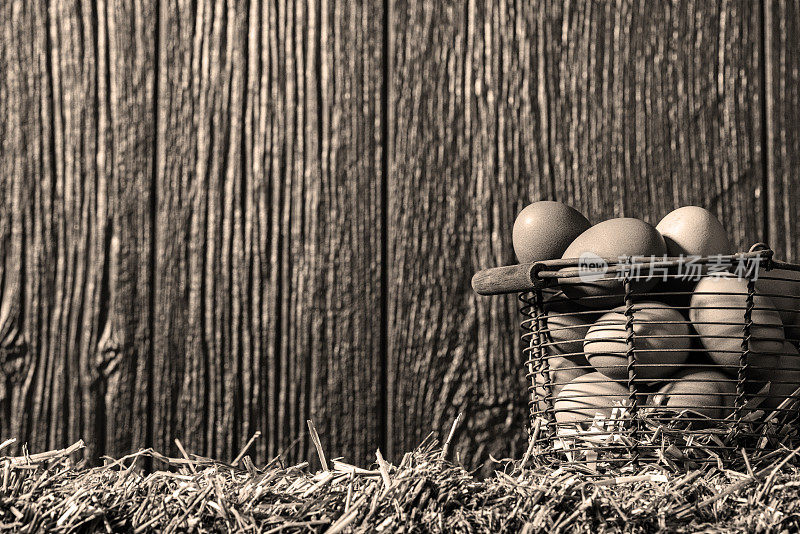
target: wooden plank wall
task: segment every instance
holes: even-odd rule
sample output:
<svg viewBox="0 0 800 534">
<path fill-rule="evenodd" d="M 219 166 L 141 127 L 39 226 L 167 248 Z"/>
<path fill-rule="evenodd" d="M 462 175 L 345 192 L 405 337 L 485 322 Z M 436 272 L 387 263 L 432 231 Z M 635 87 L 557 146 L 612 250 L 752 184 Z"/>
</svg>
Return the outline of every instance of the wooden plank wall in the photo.
<svg viewBox="0 0 800 534">
<path fill-rule="evenodd" d="M 783 258 L 800 260 L 797 165 L 800 142 L 795 124 L 800 118 L 800 1 L 735 1 L 448 1 L 236 0 L 16 0 L 0 4 L 0 231 L 0 438 L 16 436 L 38 450 L 85 438 L 91 455 L 120 454 L 148 445 L 173 452 L 176 436 L 192 451 L 231 458 L 254 431 L 264 432 L 252 452 L 260 462 L 289 447 L 293 459 L 311 454 L 304 421 L 313 417 L 330 455 L 369 461 L 378 445 L 395 460 L 431 431 L 444 432 L 460 411 L 466 416 L 456 436 L 456 451 L 467 464 L 518 452 L 524 444 L 525 395 L 514 298 L 477 298 L 468 285 L 475 269 L 514 262 L 509 232 L 517 211 L 531 200 L 553 198 L 572 204 L 594 220 L 626 215 L 654 222 L 676 206 L 700 203 L 719 215 L 741 248 L 766 238 Z"/>
</svg>

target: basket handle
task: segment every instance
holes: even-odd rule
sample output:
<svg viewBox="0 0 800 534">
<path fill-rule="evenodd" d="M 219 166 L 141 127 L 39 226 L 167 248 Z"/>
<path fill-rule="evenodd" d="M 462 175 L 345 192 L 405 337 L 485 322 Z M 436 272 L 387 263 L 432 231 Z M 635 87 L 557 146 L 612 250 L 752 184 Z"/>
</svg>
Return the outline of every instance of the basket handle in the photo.
<svg viewBox="0 0 800 534">
<path fill-rule="evenodd" d="M 536 263 L 526 263 L 485 269 L 478 272 L 472 277 L 472 286 L 475 292 L 481 295 L 493 295 L 524 292 L 529 291 L 535 288 L 534 280 Z"/>
</svg>

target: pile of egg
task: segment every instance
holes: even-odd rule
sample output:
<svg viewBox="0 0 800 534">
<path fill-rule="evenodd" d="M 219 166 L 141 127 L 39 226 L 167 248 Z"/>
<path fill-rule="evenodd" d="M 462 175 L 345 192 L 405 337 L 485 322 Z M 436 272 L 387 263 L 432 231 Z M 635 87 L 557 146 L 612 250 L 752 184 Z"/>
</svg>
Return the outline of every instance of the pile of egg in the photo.
<svg viewBox="0 0 800 534">
<path fill-rule="evenodd" d="M 633 339 L 638 405 L 659 406 L 662 413 L 690 414 L 698 419 L 723 419 L 732 412 L 737 395 L 748 294 L 748 280 L 729 272 L 716 272 L 689 283 L 678 278 L 632 281 L 632 307 L 626 307 L 623 282 L 613 276 L 592 281 L 568 276 L 544 290 L 544 354 L 547 364 L 533 374 L 540 411 L 549 403 L 559 424 L 587 423 L 598 417 L 610 417 L 614 407 L 627 405 L 630 398 L 628 359 L 629 339 Z M 636 218 L 616 218 L 593 225 L 579 212 L 559 202 L 543 201 L 526 206 L 516 219 L 513 230 L 513 247 L 521 264 L 554 259 L 577 259 L 589 254 L 600 258 L 726 256 L 734 253 L 727 231 L 713 214 L 699 206 L 685 206 L 666 215 L 656 227 Z M 744 390 L 750 406 L 770 413 L 800 387 L 800 355 L 796 346 L 800 337 L 800 273 L 782 268 L 758 273 L 753 298 Z"/>
</svg>

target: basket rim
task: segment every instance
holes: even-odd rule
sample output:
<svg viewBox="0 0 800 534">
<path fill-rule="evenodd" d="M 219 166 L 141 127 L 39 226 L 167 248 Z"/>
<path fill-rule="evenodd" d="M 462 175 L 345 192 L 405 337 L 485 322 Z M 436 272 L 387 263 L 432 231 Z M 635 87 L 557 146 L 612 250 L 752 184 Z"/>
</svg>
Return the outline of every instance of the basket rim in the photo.
<svg viewBox="0 0 800 534">
<path fill-rule="evenodd" d="M 555 285 L 564 280 L 577 279 L 582 273 L 582 258 L 562 258 L 487 268 L 476 272 L 472 279 L 472 286 L 475 292 L 484 296 L 526 292 Z M 739 252 L 725 255 L 691 256 L 691 266 L 727 265 L 728 269 L 715 270 L 716 274 L 730 273 L 736 262 L 757 260 L 763 263 L 763 270 L 768 271 L 778 269 L 800 273 L 800 264 L 774 259 L 774 251 L 762 243 L 756 243 L 746 252 Z M 593 258 L 609 267 L 605 274 L 612 275 L 631 270 L 632 266 L 648 266 L 668 269 L 686 265 L 686 256 L 654 256 L 621 256 L 614 258 Z M 615 278 L 603 278 L 597 282 L 608 282 Z"/>
</svg>

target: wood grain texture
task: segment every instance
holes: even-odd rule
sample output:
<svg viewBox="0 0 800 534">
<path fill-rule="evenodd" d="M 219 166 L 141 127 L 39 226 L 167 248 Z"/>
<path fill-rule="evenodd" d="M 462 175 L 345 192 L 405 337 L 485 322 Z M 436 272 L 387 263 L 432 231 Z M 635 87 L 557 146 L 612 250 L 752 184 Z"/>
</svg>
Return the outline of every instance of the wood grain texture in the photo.
<svg viewBox="0 0 800 534">
<path fill-rule="evenodd" d="M 0 106 L 2 110 L 0 145 L 0 156 L 2 163 L 2 210 L 0 214 L 0 237 L 2 261 L 0 320 L 0 434 L 29 437 L 34 445 L 45 446 L 51 441 L 47 432 L 33 437 L 33 420 L 28 415 L 36 403 L 41 413 L 43 398 L 34 398 L 37 376 L 45 366 L 48 310 L 41 310 L 43 285 L 52 284 L 52 277 L 41 265 L 52 265 L 53 247 L 43 248 L 42 243 L 49 244 L 53 233 L 52 226 L 43 224 L 48 218 L 41 206 L 51 199 L 42 195 L 42 190 L 48 191 L 54 181 L 51 91 L 50 70 L 48 60 L 48 14 L 42 2 L 27 6 L 20 1 L 2 3 L 0 22 L 3 32 L 0 58 L 4 75 L 0 81 Z M 29 176 L 39 176 L 40 180 L 29 180 Z"/>
<path fill-rule="evenodd" d="M 800 52 L 800 2 L 788 0 L 768 0 L 765 4 L 765 56 L 767 135 L 766 150 L 768 165 L 769 193 L 769 243 L 776 252 L 777 256 L 791 262 L 800 262 L 800 182 L 798 178 L 800 147 L 800 134 L 796 125 L 800 119 L 800 69 L 798 64 Z"/>
<path fill-rule="evenodd" d="M 444 435 L 460 410 L 466 415 L 453 447 L 466 464 L 522 451 L 527 410 L 514 297 L 476 297 L 469 284 L 476 270 L 514 263 L 510 234 L 516 213 L 531 200 L 557 198 L 581 210 L 594 222 L 624 215 L 655 222 L 678 205 L 700 204 L 716 212 L 742 249 L 766 236 L 781 256 L 797 261 L 799 187 L 793 174 L 800 142 L 794 123 L 800 109 L 797 1 L 621 2 L 470 0 L 466 2 L 293 0 L 12 0 L 0 3 L 0 345 L 0 437 L 15 436 L 41 450 L 84 437 L 92 455 L 124 453 L 148 444 L 174 454 L 174 437 L 190 450 L 231 459 L 256 429 L 264 433 L 251 452 L 261 461 L 301 439 L 290 457 L 313 458 L 304 420 L 313 417 L 328 454 L 365 462 L 387 435 L 392 460 L 434 430 Z"/>
<path fill-rule="evenodd" d="M 162 2 L 159 93 L 158 189 L 154 369 L 154 445 L 170 450 L 172 437 L 181 437 L 187 448 L 232 458 L 250 434 L 259 429 L 265 434 L 252 451 L 260 459 L 276 454 L 306 434 L 305 419 L 314 418 L 326 447 L 361 460 L 377 444 L 380 349 L 380 116 L 380 9 L 337 2 L 229 2 Z M 291 456 L 308 456 L 310 443 L 305 438 Z"/>
<path fill-rule="evenodd" d="M 27 439 L 31 448 L 60 447 L 83 437 L 90 455 L 126 451 L 145 441 L 145 412 L 132 408 L 136 400 L 146 401 L 148 388 L 138 384 L 136 366 L 147 349 L 147 244 L 152 137 L 152 85 L 146 82 L 152 74 L 152 38 L 143 24 L 135 25 L 134 10 L 147 16 L 147 4 L 77 2 L 16 2 L 4 4 L 3 62 L 8 68 L 2 99 L 4 131 L 2 148 L 3 174 L 3 267 L 0 314 L 0 348 L 5 395 L 0 395 L 4 415 L 0 433 Z"/>
<path fill-rule="evenodd" d="M 390 438 L 395 451 L 404 451 L 432 429 L 442 432 L 460 409 L 469 416 L 458 443 L 470 460 L 507 452 L 522 429 L 519 408 L 523 382 L 516 336 L 514 305 L 510 299 L 475 299 L 469 288 L 469 275 L 476 270 L 514 262 L 509 235 L 516 213 L 529 201 L 548 198 L 568 202 L 597 222 L 610 217 L 637 216 L 654 223 L 675 207 L 692 203 L 708 207 L 720 217 L 741 249 L 764 235 L 765 187 L 761 143 L 763 85 L 760 73 L 760 6 L 746 2 L 536 2 L 532 4 L 471 1 L 465 4 L 406 1 L 395 4 L 390 27 L 394 40 L 390 86 L 394 132 L 388 211 L 391 237 L 389 260 Z"/>
<path fill-rule="evenodd" d="M 153 408 L 154 444 L 158 449 L 174 450 L 173 438 L 179 438 L 187 449 L 203 453 L 215 449 L 226 458 L 242 437 L 234 424 L 236 413 L 233 406 L 241 355 L 235 336 L 241 331 L 233 325 L 233 314 L 241 312 L 241 294 L 234 294 L 234 280 L 243 268 L 233 247 L 241 251 L 241 150 L 244 47 L 246 9 L 239 8 L 238 15 L 219 2 L 164 2 L 160 10 L 159 69 L 158 135 L 156 204 L 154 333 L 153 364 Z"/>
<path fill-rule="evenodd" d="M 312 321 L 313 354 L 320 360 L 313 366 L 312 413 L 324 444 L 334 454 L 344 455 L 354 460 L 371 461 L 385 434 L 385 387 L 382 374 L 385 358 L 381 341 L 381 329 L 386 319 L 382 311 L 382 281 L 383 259 L 381 252 L 385 207 L 382 203 L 383 171 L 382 117 L 383 59 L 383 7 L 380 2 L 339 0 L 320 1 L 320 84 L 321 162 L 320 197 L 311 221 L 317 230 L 314 300 L 309 311 Z"/>
<path fill-rule="evenodd" d="M 522 182 L 499 171 L 498 106 L 501 81 L 501 10 L 473 0 L 465 4 L 457 2 L 397 2 L 392 10 L 392 64 L 390 88 L 394 136 L 388 201 L 389 255 L 389 425 L 391 452 L 396 456 L 414 446 L 432 430 L 444 435 L 460 410 L 465 422 L 457 432 L 455 452 L 466 460 L 519 452 L 525 433 L 525 386 L 516 329 L 516 307 L 513 297 L 477 298 L 470 287 L 471 276 L 478 268 L 511 263 L 510 231 Z"/>
<path fill-rule="evenodd" d="M 522 34 L 521 43 L 530 43 L 530 51 L 512 40 L 508 45 L 513 55 L 522 53 L 523 61 L 507 75 L 512 79 L 529 77 L 537 101 L 527 102 L 525 93 L 520 93 L 523 109 L 538 108 L 540 117 L 520 119 L 517 128 L 542 132 L 534 150 L 514 149 L 524 154 L 543 153 L 544 163 L 526 162 L 514 175 L 540 174 L 551 187 L 538 189 L 533 181 L 529 198 L 549 196 L 568 201 L 595 222 L 611 217 L 634 216 L 654 223 L 671 210 L 682 205 L 699 204 L 715 212 L 732 234 L 733 240 L 740 250 L 763 238 L 765 198 L 762 152 L 762 104 L 760 6 L 750 2 L 658 2 L 628 1 L 615 3 L 550 2 L 537 9 L 512 14 L 509 22 L 516 31 L 504 35 Z M 536 68 L 526 68 L 529 61 L 536 63 Z"/>
<path fill-rule="evenodd" d="M 108 0 L 108 4 L 98 3 L 99 55 L 102 67 L 98 78 L 99 114 L 106 144 L 97 156 L 100 173 L 110 177 L 106 210 L 109 227 L 103 235 L 108 260 L 104 275 L 102 299 L 96 307 L 103 321 L 94 362 L 99 400 L 96 416 L 103 433 L 108 454 L 119 455 L 152 443 L 152 363 L 153 327 L 152 304 L 155 289 L 153 281 L 153 221 L 155 176 L 154 167 L 156 126 L 155 112 L 156 40 L 157 0 Z"/>
</svg>

